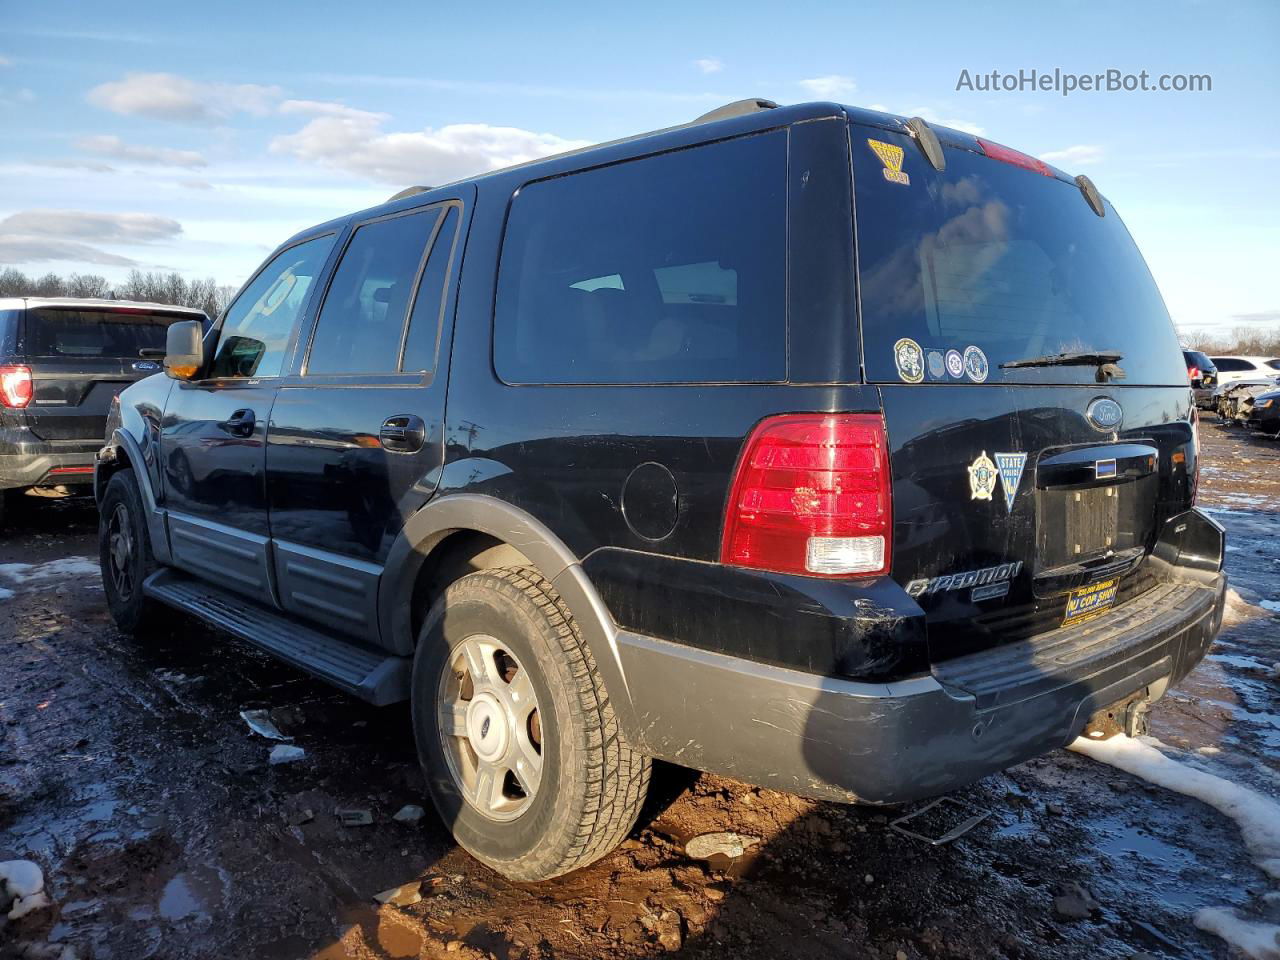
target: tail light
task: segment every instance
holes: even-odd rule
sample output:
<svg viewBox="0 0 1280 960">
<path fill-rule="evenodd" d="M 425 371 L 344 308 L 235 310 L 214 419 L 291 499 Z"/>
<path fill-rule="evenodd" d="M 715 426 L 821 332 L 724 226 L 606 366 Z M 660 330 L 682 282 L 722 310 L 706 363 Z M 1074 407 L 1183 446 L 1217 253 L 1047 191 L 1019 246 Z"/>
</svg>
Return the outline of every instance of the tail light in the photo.
<svg viewBox="0 0 1280 960">
<path fill-rule="evenodd" d="M 747 440 L 730 490 L 721 551 L 722 563 L 771 571 L 822 576 L 872 576 L 889 572 L 892 536 L 891 494 L 887 442 L 882 416 L 857 414 L 800 414 L 772 417 L 759 424 Z"/>
<path fill-rule="evenodd" d="M 33 383 L 30 369 L 26 366 L 14 365 L 0 366 L 0 405 L 16 409 L 25 408 L 33 398 Z"/>
<path fill-rule="evenodd" d="M 1024 168 L 1048 177 L 1054 177 L 1052 169 L 1046 164 L 1038 159 L 1008 147 L 977 137 L 977 142 L 985 155 L 996 160 Z"/>
<path fill-rule="evenodd" d="M 1188 376 L 1190 381 L 1194 382 L 1202 377 L 1201 372 L 1197 366 L 1192 365 L 1188 367 Z"/>
</svg>

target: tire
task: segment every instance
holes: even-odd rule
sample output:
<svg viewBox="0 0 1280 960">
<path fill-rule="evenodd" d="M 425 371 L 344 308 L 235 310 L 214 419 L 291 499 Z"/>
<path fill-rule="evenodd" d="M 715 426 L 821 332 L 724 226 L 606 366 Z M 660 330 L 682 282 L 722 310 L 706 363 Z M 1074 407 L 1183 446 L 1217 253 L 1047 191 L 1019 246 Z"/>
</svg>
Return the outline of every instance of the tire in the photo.
<svg viewBox="0 0 1280 960">
<path fill-rule="evenodd" d="M 156 568 L 145 518 L 143 501 L 133 469 L 124 468 L 111 477 L 100 505 L 99 528 L 99 550 L 103 584 L 109 610 L 118 627 L 126 633 L 141 634 L 155 627 L 160 621 L 161 606 L 143 595 L 142 583 Z"/>
<path fill-rule="evenodd" d="M 578 869 L 613 851 L 633 826 L 646 796 L 652 761 L 631 748 L 624 739 L 595 662 L 567 606 L 549 582 L 532 569 L 516 567 L 473 572 L 452 583 L 432 607 L 422 629 L 414 661 L 411 700 L 415 739 L 435 806 L 461 846 L 496 871 L 515 881 L 541 881 Z M 507 756 L 488 765 L 498 773 L 484 778 L 482 750 L 494 753 L 497 739 L 510 746 Z"/>
</svg>

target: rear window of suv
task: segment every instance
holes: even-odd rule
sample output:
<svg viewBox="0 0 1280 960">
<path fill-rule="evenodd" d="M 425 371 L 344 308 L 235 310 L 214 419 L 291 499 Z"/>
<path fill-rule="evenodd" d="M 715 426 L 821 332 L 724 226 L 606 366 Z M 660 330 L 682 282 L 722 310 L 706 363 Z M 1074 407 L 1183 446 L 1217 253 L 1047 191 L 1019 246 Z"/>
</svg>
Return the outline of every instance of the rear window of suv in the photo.
<svg viewBox="0 0 1280 960">
<path fill-rule="evenodd" d="M 935 172 L 911 138 L 872 127 L 851 125 L 865 368 L 871 381 L 890 382 L 914 378 L 923 366 L 923 379 L 940 382 L 971 381 L 967 368 L 942 362 L 951 350 L 965 356 L 975 346 L 987 362 L 975 364 L 976 380 L 1030 383 L 1092 383 L 1097 373 L 1093 365 L 1000 369 L 1002 363 L 1070 352 L 1118 352 L 1126 384 L 1186 384 L 1186 369 L 1170 318 L 1147 267 L 1124 225 L 1109 204 L 1099 219 L 1075 185 L 959 148 L 946 148 L 946 170 Z M 909 377 L 900 376 L 897 344 L 912 339 L 918 348 L 907 350 Z"/>
<path fill-rule="evenodd" d="M 102 310 L 47 309 L 35 308 L 26 310 L 22 326 L 21 352 L 28 357 L 85 358 L 138 359 L 142 349 L 164 349 L 167 327 L 177 320 L 192 319 L 197 315 L 183 315 Z"/>
<path fill-rule="evenodd" d="M 786 377 L 786 134 L 777 131 L 595 169 L 522 187 L 512 202 L 501 259 L 495 318 L 494 362 L 498 374 L 508 383 L 649 383 L 778 381 Z"/>
</svg>

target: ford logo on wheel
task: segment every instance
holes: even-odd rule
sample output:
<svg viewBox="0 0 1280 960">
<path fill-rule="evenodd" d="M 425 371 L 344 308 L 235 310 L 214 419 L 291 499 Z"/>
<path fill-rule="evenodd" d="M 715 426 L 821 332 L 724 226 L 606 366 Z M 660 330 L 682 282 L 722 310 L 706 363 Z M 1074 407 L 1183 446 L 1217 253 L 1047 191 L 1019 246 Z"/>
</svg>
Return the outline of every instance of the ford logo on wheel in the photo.
<svg viewBox="0 0 1280 960">
<path fill-rule="evenodd" d="M 1086 411 L 1086 416 L 1092 426 L 1101 431 L 1109 432 L 1118 428 L 1123 420 L 1123 411 L 1121 406 L 1115 401 L 1109 398 L 1102 397 L 1094 400 L 1090 403 Z"/>
</svg>

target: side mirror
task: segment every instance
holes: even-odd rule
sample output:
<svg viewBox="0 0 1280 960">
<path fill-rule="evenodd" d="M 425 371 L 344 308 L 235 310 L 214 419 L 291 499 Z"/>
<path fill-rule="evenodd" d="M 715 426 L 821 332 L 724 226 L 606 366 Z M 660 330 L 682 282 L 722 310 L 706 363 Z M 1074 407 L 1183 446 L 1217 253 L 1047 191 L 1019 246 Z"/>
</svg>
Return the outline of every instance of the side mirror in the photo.
<svg viewBox="0 0 1280 960">
<path fill-rule="evenodd" d="M 177 321 L 167 328 L 164 366 L 168 376 L 181 380 L 193 380 L 203 367 L 203 328 L 201 322 L 193 321 Z"/>
</svg>

